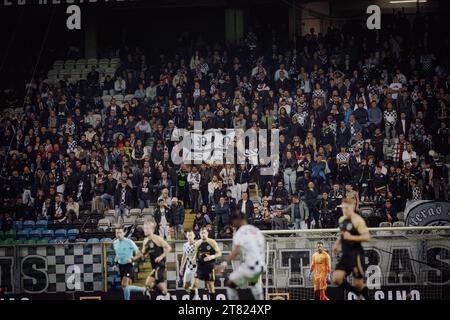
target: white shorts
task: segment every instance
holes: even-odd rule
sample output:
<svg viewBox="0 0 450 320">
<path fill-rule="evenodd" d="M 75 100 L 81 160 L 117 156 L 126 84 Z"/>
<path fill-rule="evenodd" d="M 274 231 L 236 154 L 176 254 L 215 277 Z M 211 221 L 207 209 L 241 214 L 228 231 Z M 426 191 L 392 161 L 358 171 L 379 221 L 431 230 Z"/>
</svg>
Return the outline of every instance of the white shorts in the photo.
<svg viewBox="0 0 450 320">
<path fill-rule="evenodd" d="M 245 265 L 240 264 L 237 268 L 237 269 L 230 274 L 229 279 L 231 281 L 239 287 L 246 285 L 249 283 L 254 283 L 258 282 L 261 275 L 262 275 L 262 271 L 258 271 L 252 270 L 248 267 Z"/>
<path fill-rule="evenodd" d="M 186 268 L 185 272 L 184 273 L 183 279 L 183 283 L 188 283 L 193 284 L 195 277 L 196 272 L 196 268 L 192 269 Z"/>
</svg>

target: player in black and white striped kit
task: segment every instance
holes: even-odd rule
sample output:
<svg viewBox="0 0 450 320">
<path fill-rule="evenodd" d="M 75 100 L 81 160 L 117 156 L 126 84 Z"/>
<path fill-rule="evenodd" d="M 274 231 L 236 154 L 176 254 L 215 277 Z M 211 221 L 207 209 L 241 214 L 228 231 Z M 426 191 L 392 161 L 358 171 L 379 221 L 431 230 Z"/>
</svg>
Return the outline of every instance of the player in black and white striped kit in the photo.
<svg viewBox="0 0 450 320">
<path fill-rule="evenodd" d="M 193 231 L 187 231 L 186 236 L 188 241 L 183 245 L 183 254 L 180 267 L 180 275 L 183 279 L 183 288 L 190 294 L 192 290 L 192 285 L 194 284 L 195 276 L 197 270 L 196 255 L 195 239 L 195 235 Z M 194 295 L 193 300 L 198 299 L 198 290 L 196 287 L 194 290 Z"/>
</svg>

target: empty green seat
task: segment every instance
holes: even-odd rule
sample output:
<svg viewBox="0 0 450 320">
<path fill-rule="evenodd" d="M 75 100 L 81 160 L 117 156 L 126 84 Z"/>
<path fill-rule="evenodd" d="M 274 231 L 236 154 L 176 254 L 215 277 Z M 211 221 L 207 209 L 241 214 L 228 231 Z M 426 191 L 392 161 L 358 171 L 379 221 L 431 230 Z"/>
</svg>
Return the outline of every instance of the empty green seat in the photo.
<svg viewBox="0 0 450 320">
<path fill-rule="evenodd" d="M 5 238 L 4 233 L 1 229 L 0 231 L 0 240 L 6 239 Z"/>
<path fill-rule="evenodd" d="M 5 231 L 4 234 L 4 238 L 7 239 L 15 239 L 16 235 L 16 231 L 14 230 L 7 230 L 9 231 Z"/>
</svg>

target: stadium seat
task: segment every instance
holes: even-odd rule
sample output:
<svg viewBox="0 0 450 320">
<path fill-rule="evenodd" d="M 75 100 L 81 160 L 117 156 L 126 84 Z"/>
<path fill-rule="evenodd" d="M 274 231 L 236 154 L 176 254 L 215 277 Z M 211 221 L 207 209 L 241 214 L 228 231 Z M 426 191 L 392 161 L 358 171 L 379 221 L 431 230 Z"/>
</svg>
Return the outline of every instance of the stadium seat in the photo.
<svg viewBox="0 0 450 320">
<path fill-rule="evenodd" d="M 64 61 L 62 60 L 55 60 L 53 64 L 53 68 L 55 69 L 59 69 L 63 68 L 64 64 Z"/>
<path fill-rule="evenodd" d="M 125 96 L 123 101 L 131 102 L 133 98 L 134 99 L 135 98 L 134 94 L 129 94 Z"/>
<path fill-rule="evenodd" d="M 392 224 L 389 222 L 381 222 L 379 225 L 380 228 L 387 228 L 392 227 Z"/>
<path fill-rule="evenodd" d="M 71 229 L 67 231 L 67 236 L 68 240 L 73 241 L 77 238 L 79 234 L 79 230 L 77 229 Z"/>
<path fill-rule="evenodd" d="M 42 239 L 53 239 L 54 237 L 54 231 L 52 230 L 43 230 L 41 234 Z"/>
<path fill-rule="evenodd" d="M 97 238 L 91 238 L 87 240 L 87 243 L 93 244 L 98 243 L 101 241 Z"/>
<path fill-rule="evenodd" d="M 125 216 L 123 218 L 123 225 L 124 227 L 128 227 L 134 225 L 136 220 L 136 217 L 130 216 L 129 217 Z"/>
<path fill-rule="evenodd" d="M 48 244 L 49 242 L 49 240 L 47 239 L 38 239 L 40 240 L 36 240 L 36 244 Z"/>
<path fill-rule="evenodd" d="M 67 231 L 64 229 L 57 229 L 56 231 L 55 229 L 54 236 L 56 239 L 61 238 L 66 239 L 67 237 Z"/>
<path fill-rule="evenodd" d="M 35 228 L 40 229 L 47 229 L 48 225 L 48 221 L 46 220 L 38 220 L 35 225 Z"/>
<path fill-rule="evenodd" d="M 131 209 L 129 213 L 130 213 L 130 216 L 134 216 L 136 218 L 140 216 L 141 216 L 142 213 L 140 209 L 136 208 L 132 209 Z"/>
<path fill-rule="evenodd" d="M 397 218 L 399 221 L 403 221 L 405 220 L 405 216 L 404 212 L 398 212 L 397 214 Z"/>
<path fill-rule="evenodd" d="M 41 238 L 41 231 L 40 229 L 36 229 L 31 231 L 30 231 L 29 235 L 29 239 L 34 240 L 40 240 Z"/>
<path fill-rule="evenodd" d="M 58 243 L 58 240 L 56 239 L 50 239 L 48 242 L 48 244 L 54 244 Z"/>
<path fill-rule="evenodd" d="M 14 228 L 16 231 L 24 229 L 23 228 L 23 222 L 21 221 L 14 221 Z"/>
<path fill-rule="evenodd" d="M 89 59 L 87 61 L 87 65 L 88 67 L 97 66 L 98 64 L 98 59 L 94 58 Z"/>
<path fill-rule="evenodd" d="M 24 221 L 23 224 L 23 228 L 26 229 L 33 229 L 35 226 L 35 222 L 31 220 L 26 220 L 28 221 Z"/>
<path fill-rule="evenodd" d="M 136 219 L 135 224 L 137 226 L 143 227 L 142 226 L 144 225 L 145 219 L 141 217 L 140 217 Z"/>
<path fill-rule="evenodd" d="M 75 65 L 76 61 L 75 63 L 75 60 L 66 60 L 64 63 L 64 68 L 67 69 L 73 69 Z"/>
<path fill-rule="evenodd" d="M 114 241 L 110 238 L 104 237 L 106 238 L 102 238 L 100 241 L 100 242 L 105 243 L 111 243 Z"/>
<path fill-rule="evenodd" d="M 395 227 L 403 227 L 405 226 L 405 222 L 403 221 L 398 221 L 394 222 L 392 226 Z"/>
<path fill-rule="evenodd" d="M 13 230 L 9 230 L 4 232 L 4 236 L 6 240 L 9 239 L 15 239 L 16 235 L 16 231 L 12 229 Z"/>
<path fill-rule="evenodd" d="M 111 225 L 110 220 L 106 218 L 102 218 L 104 219 L 100 219 L 98 223 L 98 228 L 100 229 L 107 230 Z"/>
<path fill-rule="evenodd" d="M 26 240 L 22 243 L 25 244 L 32 245 L 36 244 L 36 240 L 29 239 L 27 240 Z"/>
<path fill-rule="evenodd" d="M 0 231 L 0 240 L 4 240 L 5 238 L 4 233 L 1 229 Z"/>
<path fill-rule="evenodd" d="M 86 67 L 87 63 L 88 62 L 84 59 L 80 59 L 76 61 L 75 65 L 77 69 L 84 69 Z"/>
<path fill-rule="evenodd" d="M 361 207 L 360 210 L 360 215 L 365 218 L 367 218 L 373 215 L 373 208 L 369 207 Z"/>
<path fill-rule="evenodd" d="M 113 225 L 114 224 L 116 219 L 115 218 L 115 210 L 106 210 L 104 214 L 104 217 L 109 220 L 111 225 Z"/>
<path fill-rule="evenodd" d="M 16 239 L 21 240 L 27 240 L 29 236 L 29 230 L 27 229 L 23 229 L 25 230 L 21 230 L 17 232 Z"/>
</svg>

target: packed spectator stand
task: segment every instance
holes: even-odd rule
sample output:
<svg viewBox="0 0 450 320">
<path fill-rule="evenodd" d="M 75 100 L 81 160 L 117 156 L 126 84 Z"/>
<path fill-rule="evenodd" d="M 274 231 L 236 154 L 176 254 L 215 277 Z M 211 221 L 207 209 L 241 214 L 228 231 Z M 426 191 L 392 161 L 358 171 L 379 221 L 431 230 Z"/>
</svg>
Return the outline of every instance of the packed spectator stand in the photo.
<svg viewBox="0 0 450 320">
<path fill-rule="evenodd" d="M 228 224 L 232 210 L 244 211 L 252 224 L 264 229 L 335 228 L 340 213 L 338 205 L 343 197 L 356 197 L 360 213 L 372 226 L 403 226 L 405 202 L 419 200 L 448 200 L 448 174 L 450 78 L 448 58 L 435 50 L 432 41 L 425 41 L 427 32 L 382 30 L 376 35 L 331 27 L 326 34 L 316 34 L 314 30 L 298 40 L 295 47 L 272 36 L 270 46 L 261 34 L 249 33 L 238 47 L 216 43 L 198 43 L 191 49 L 186 48 L 175 54 L 162 54 L 150 61 L 140 48 L 119 50 L 113 58 L 56 60 L 45 78 L 35 79 L 28 84 L 23 106 L 10 105 L 2 111 L 0 129 L 2 135 L 0 213 L 0 242 L 8 244 L 86 241 L 93 242 L 112 240 L 114 223 L 124 223 L 129 237 L 142 239 L 142 224 L 149 219 L 156 221 L 160 235 L 168 239 L 181 239 L 187 227 L 197 233 L 205 225 L 213 238 L 230 238 L 233 231 Z M 269 176 L 260 175 L 258 165 L 184 164 L 175 166 L 171 160 L 174 133 L 179 129 L 192 130 L 194 121 L 201 121 L 203 128 L 235 129 L 278 128 L 280 132 L 280 166 L 277 174 Z"/>
</svg>

